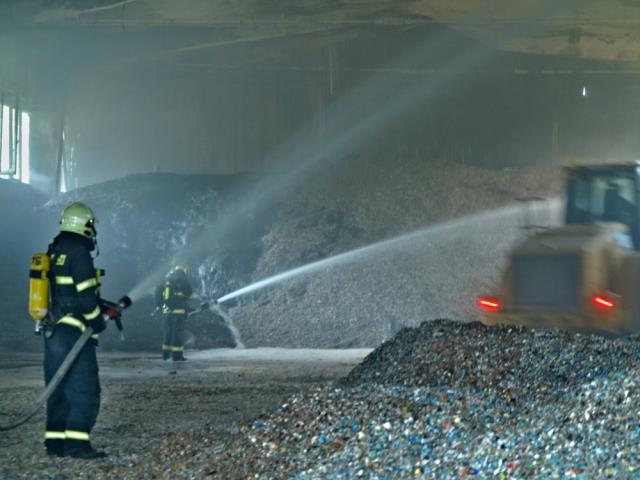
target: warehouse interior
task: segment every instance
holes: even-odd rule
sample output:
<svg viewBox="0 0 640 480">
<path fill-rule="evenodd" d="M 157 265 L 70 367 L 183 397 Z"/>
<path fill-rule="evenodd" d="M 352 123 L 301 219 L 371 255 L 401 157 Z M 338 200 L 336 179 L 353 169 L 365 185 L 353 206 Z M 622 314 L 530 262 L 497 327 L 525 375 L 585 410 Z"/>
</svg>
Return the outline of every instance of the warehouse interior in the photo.
<svg viewBox="0 0 640 480">
<path fill-rule="evenodd" d="M 551 386 L 558 386 L 553 401 L 569 405 L 568 414 L 591 409 L 587 393 L 573 404 L 559 393 L 563 378 L 578 390 L 619 368 L 626 380 L 617 409 L 634 400 L 633 348 L 603 339 L 539 334 L 477 331 L 476 297 L 496 286 L 513 246 L 532 233 L 531 223 L 547 228 L 563 222 L 564 168 L 571 165 L 626 164 L 640 160 L 640 3 L 633 0 L 362 0 L 219 0 L 0 0 L 0 179 L 3 333 L 0 337 L 1 421 L 18 416 L 41 389 L 42 340 L 28 314 L 29 264 L 32 254 L 45 251 L 57 232 L 61 213 L 70 202 L 84 202 L 96 212 L 102 296 L 114 300 L 128 294 L 134 305 L 123 314 L 123 334 L 110 326 L 99 339 L 104 398 L 95 436 L 112 454 L 85 470 L 96 478 L 321 478 L 400 478 L 405 469 L 417 478 L 445 478 L 498 471 L 511 478 L 571 472 L 598 477 L 614 467 L 610 457 L 587 458 L 586 450 L 569 466 L 570 449 L 553 434 L 543 440 L 563 461 L 534 461 L 537 450 L 519 449 L 526 428 L 509 427 L 514 442 L 501 449 L 485 432 L 500 428 L 476 415 L 453 412 L 480 387 L 496 389 L 496 411 L 522 414 L 512 388 L 486 376 L 463 388 L 455 378 L 476 347 L 477 375 L 504 361 L 513 385 L 537 386 L 548 404 Z M 163 327 L 153 292 L 175 265 L 185 265 L 200 300 L 199 313 L 187 320 L 186 365 L 168 365 L 159 358 Z M 43 410 L 24 428 L 0 434 L 0 475 L 9 478 L 61 478 L 81 472 L 84 464 L 40 455 Z M 424 438 L 392 454 L 393 435 L 404 446 L 400 419 L 424 415 L 414 429 L 428 429 L 423 396 L 468 426 L 487 460 L 483 465 L 460 449 L 458 465 Z M 280 443 L 275 432 L 331 409 L 332 413 L 315 427 L 296 425 Z M 549 421 L 548 428 L 564 428 L 561 441 L 605 442 Z M 517 374 L 525 359 L 542 362 L 540 377 Z M 540 359 L 544 354 L 575 366 L 561 373 Z M 388 410 L 375 410 L 365 398 L 394 398 Z M 581 356 L 591 349 L 606 360 L 592 367 Z M 640 468 L 628 452 L 615 468 Z M 122 403 L 137 395 L 146 400 L 128 411 Z M 349 434 L 335 417 L 359 424 Z M 383 373 L 397 364 L 401 379 Z M 373 440 L 380 430 L 389 432 L 388 440 Z M 453 400 L 446 390 L 463 392 Z"/>
</svg>

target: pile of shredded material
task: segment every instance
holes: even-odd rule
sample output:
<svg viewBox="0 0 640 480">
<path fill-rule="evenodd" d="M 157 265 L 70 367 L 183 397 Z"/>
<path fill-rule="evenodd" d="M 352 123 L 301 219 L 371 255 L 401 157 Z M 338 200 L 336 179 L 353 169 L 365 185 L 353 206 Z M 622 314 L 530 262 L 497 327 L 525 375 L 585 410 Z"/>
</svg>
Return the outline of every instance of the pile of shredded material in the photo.
<svg viewBox="0 0 640 480">
<path fill-rule="evenodd" d="M 436 320 L 402 332 L 372 353 L 340 383 L 290 397 L 278 410 L 241 425 L 223 439 L 207 430 L 186 433 L 167 441 L 143 459 L 137 478 L 150 478 L 154 475 L 175 478 L 285 478 L 292 475 L 302 479 L 347 478 L 546 478 L 630 478 L 640 473 L 640 454 L 637 448 L 640 432 L 637 406 L 640 401 L 640 348 L 638 338 L 614 339 L 564 332 L 537 331 L 511 327 L 490 327 Z"/>
<path fill-rule="evenodd" d="M 371 254 L 281 283 L 225 304 L 246 346 L 337 348 L 378 345 L 388 334 L 388 325 L 415 325 L 425 318 L 472 318 L 474 296 L 494 284 L 504 254 L 523 231 L 517 228 L 527 220 L 516 210 L 502 210 L 524 196 L 553 197 L 559 189 L 557 171 L 551 167 L 535 170 L 495 170 L 433 160 L 349 158 L 328 167 L 316 176 L 283 189 L 281 197 L 267 204 L 254 204 L 255 179 L 242 176 L 148 174 L 131 176 L 76 190 L 48 202 L 25 185 L 2 184 L 0 196 L 13 206 L 3 214 L 6 241 L 4 276 L 10 285 L 4 295 L 8 322 L 24 326 L 0 344 L 21 346 L 32 325 L 25 321 L 27 282 L 15 282 L 26 275 L 31 254 L 45 249 L 55 234 L 60 211 L 71 201 L 84 201 L 92 207 L 100 219 L 99 242 L 101 253 L 95 264 L 108 272 L 102 284 L 105 297 L 115 300 L 149 277 L 158 268 L 160 273 L 127 313 L 127 339 L 124 343 L 114 331 L 103 334 L 102 348 L 122 350 L 155 349 L 160 342 L 160 318 L 152 318 L 154 288 L 174 260 L 187 255 L 197 293 L 207 298 L 216 298 L 268 276 L 423 228 L 424 233 L 391 249 L 381 248 Z M 232 345 L 216 317 L 199 315 L 188 322 L 195 349 Z M 458 223 L 436 232 L 427 228 L 453 219 Z M 232 218 L 236 228 L 226 233 L 223 219 Z M 30 341 L 27 347 L 35 350 L 40 346 Z M 482 212 L 484 217 L 465 217 Z"/>
<path fill-rule="evenodd" d="M 540 204 L 528 215 L 527 207 L 517 200 L 522 197 L 553 197 L 559 194 L 561 177 L 556 169 L 489 169 L 447 162 L 421 159 L 381 160 L 362 158 L 331 169 L 304 185 L 277 209 L 277 217 L 262 240 L 263 248 L 252 280 L 261 280 L 297 267 L 411 232 L 420 233 L 389 248 L 382 247 L 368 253 L 286 281 L 241 298 L 241 305 L 230 312 L 247 345 L 330 348 L 378 346 L 385 338 L 386 324 L 414 326 L 426 318 L 446 318 L 472 320 L 475 314 L 475 297 L 494 287 L 506 253 L 525 232 L 521 227 L 528 223 L 551 225 L 548 205 Z"/>
</svg>

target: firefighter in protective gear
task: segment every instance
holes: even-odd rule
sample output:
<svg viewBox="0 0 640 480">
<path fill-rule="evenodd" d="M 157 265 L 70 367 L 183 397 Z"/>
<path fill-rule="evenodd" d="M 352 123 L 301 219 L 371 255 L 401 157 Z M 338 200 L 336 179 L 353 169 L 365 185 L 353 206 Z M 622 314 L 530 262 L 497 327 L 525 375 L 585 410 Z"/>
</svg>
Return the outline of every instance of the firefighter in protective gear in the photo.
<svg viewBox="0 0 640 480">
<path fill-rule="evenodd" d="M 96 218 L 92 210 L 82 203 L 73 203 L 64 210 L 60 223 L 60 233 L 49 246 L 51 295 L 51 327 L 45 334 L 44 382 L 49 383 L 78 338 L 89 325 L 96 332 L 83 348 L 69 371 L 47 402 L 47 414 L 45 440 L 47 455 L 81 458 L 103 458 L 105 453 L 94 450 L 90 441 L 90 434 L 98 414 L 100 402 L 100 389 L 96 356 L 97 334 L 105 329 L 108 316 L 102 312 L 99 303 L 99 285 L 91 254 L 96 245 Z"/>
<path fill-rule="evenodd" d="M 171 358 L 174 361 L 182 361 L 186 360 L 184 356 L 185 324 L 189 309 L 188 304 L 188 300 L 193 296 L 193 290 L 187 274 L 187 269 L 182 266 L 177 266 L 167 275 L 162 292 L 162 312 L 164 316 L 164 342 L 162 346 L 163 359 L 167 360 Z"/>
</svg>

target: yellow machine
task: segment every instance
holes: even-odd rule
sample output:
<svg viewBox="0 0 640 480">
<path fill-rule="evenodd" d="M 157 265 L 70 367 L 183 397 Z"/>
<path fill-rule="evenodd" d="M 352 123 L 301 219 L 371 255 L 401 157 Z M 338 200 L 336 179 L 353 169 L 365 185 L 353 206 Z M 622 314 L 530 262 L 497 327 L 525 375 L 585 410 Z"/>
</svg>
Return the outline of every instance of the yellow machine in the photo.
<svg viewBox="0 0 640 480">
<path fill-rule="evenodd" d="M 634 164 L 567 167 L 565 226 L 544 230 L 524 240 L 510 252 L 508 263 L 497 290 L 491 294 L 478 299 L 481 321 L 490 325 L 506 323 L 537 327 L 553 327 L 618 335 L 628 334 L 640 330 L 640 216 L 639 209 L 640 165 Z"/>
<path fill-rule="evenodd" d="M 29 284 L 29 314 L 36 323 L 40 323 L 47 316 L 49 305 L 49 284 L 48 273 L 50 269 L 50 261 L 48 256 L 43 253 L 37 253 L 32 256 Z"/>
</svg>

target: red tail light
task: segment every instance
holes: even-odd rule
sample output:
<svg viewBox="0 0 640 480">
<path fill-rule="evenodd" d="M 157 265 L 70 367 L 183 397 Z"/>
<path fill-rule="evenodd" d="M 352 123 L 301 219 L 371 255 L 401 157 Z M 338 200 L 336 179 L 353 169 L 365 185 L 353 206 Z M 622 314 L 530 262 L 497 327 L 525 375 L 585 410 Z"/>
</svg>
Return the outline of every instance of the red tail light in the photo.
<svg viewBox="0 0 640 480">
<path fill-rule="evenodd" d="M 592 295 L 592 304 L 600 309 L 608 311 L 616 309 L 616 301 L 611 298 L 604 295 Z"/>
<path fill-rule="evenodd" d="M 490 297 L 480 297 L 477 301 L 479 308 L 489 311 L 496 312 L 500 311 L 502 308 L 502 304 L 498 299 Z"/>
</svg>

